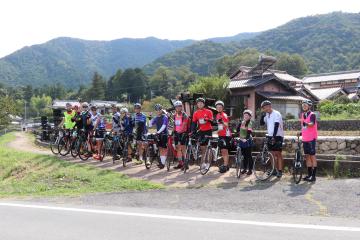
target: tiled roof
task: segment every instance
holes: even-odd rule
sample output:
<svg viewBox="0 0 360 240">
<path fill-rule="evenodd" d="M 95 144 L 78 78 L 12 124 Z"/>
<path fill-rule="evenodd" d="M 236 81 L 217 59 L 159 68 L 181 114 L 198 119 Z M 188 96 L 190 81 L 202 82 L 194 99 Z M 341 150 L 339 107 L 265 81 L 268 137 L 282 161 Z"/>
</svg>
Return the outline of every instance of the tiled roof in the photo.
<svg viewBox="0 0 360 240">
<path fill-rule="evenodd" d="M 303 82 L 302 80 L 295 77 L 291 75 L 286 73 L 287 72 L 281 73 L 274 72 L 274 75 L 281 80 L 291 82 L 297 82 L 301 83 Z"/>
<path fill-rule="evenodd" d="M 57 108 L 65 109 L 66 107 L 66 103 L 69 103 L 74 106 L 74 105 L 78 105 L 79 107 L 80 103 L 76 100 L 54 100 L 52 106 L 52 108 L 58 109 Z"/>
<path fill-rule="evenodd" d="M 329 98 L 344 90 L 340 87 L 336 87 L 338 88 L 334 88 L 316 89 L 307 89 L 320 100 L 324 100 Z"/>
<path fill-rule="evenodd" d="M 355 79 L 359 79 L 360 75 L 360 70 L 355 71 L 337 72 L 322 74 L 316 74 L 307 76 L 303 78 L 304 83 L 311 83 L 328 81 L 345 80 Z"/>
<path fill-rule="evenodd" d="M 255 87 L 273 79 L 274 79 L 274 77 L 270 75 L 269 76 L 259 77 L 242 80 L 238 80 L 230 81 L 229 85 L 229 89 L 240 88 Z"/>
<path fill-rule="evenodd" d="M 257 94 L 258 94 L 266 98 L 276 100 L 284 100 L 301 101 L 305 100 L 307 99 L 303 97 L 298 95 L 293 95 L 277 93 L 258 92 L 257 92 Z"/>
</svg>

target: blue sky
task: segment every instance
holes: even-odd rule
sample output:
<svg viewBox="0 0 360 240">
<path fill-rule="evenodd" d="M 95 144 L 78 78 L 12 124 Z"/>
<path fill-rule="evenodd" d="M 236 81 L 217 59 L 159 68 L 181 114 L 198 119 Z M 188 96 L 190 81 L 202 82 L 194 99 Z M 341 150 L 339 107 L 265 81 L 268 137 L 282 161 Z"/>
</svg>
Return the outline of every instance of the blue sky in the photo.
<svg viewBox="0 0 360 240">
<path fill-rule="evenodd" d="M 230 0 L 86 0 L 8 0 L 0 2 L 0 58 L 22 47 L 45 42 L 53 38 L 64 36 L 94 40 L 110 40 L 125 37 L 138 38 L 153 36 L 164 39 L 203 39 L 214 37 L 234 35 L 241 32 L 254 32 L 261 31 L 276 27 L 296 18 L 310 15 L 326 13 L 334 11 L 355 12 L 360 12 L 360 0 L 344 0 L 340 1 L 330 0 L 300 0 L 296 1 L 264 0 L 250 1 Z"/>
</svg>

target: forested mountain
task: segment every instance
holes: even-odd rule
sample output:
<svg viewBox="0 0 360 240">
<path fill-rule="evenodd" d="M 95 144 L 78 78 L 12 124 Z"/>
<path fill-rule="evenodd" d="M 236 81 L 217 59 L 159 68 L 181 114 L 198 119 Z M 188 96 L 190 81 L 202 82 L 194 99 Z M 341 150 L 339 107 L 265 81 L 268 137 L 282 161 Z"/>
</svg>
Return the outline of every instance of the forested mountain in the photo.
<svg viewBox="0 0 360 240">
<path fill-rule="evenodd" d="M 90 82 L 91 77 L 95 71 L 106 77 L 108 77 L 120 68 L 140 67 L 167 53 L 191 44 L 193 40 L 177 41 L 162 40 L 152 37 L 143 39 L 122 39 L 110 41 L 88 41 L 79 39 L 67 38 L 57 38 L 46 43 L 23 48 L 1 59 L 0 60 L 0 82 L 10 85 L 25 85 L 30 84 L 36 86 L 40 86 L 44 84 L 51 85 L 55 83 L 61 83 L 66 87 L 78 86 L 82 84 Z"/>
<path fill-rule="evenodd" d="M 248 48 L 253 48 L 263 52 L 282 52 L 301 55 L 305 60 L 310 72 L 316 73 L 334 71 L 356 69 L 360 69 L 360 14 L 335 12 L 333 13 L 306 17 L 293 20 L 286 24 L 271 30 L 260 33 L 248 39 L 242 39 L 237 42 L 225 43 L 211 43 L 207 42 L 197 43 L 167 54 L 159 58 L 145 67 L 146 72 L 151 72 L 159 66 L 175 67 L 186 66 L 195 72 L 202 75 L 207 74 L 206 69 L 212 69 L 216 58 L 226 54 L 232 54 L 238 51 L 243 51 Z M 216 54 L 212 53 L 216 50 Z"/>
</svg>

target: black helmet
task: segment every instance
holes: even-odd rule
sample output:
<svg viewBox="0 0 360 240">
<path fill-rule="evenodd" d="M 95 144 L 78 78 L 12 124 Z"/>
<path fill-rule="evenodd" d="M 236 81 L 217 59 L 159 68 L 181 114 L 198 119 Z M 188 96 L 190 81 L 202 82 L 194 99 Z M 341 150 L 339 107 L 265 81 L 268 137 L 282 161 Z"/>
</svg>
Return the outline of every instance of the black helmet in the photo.
<svg viewBox="0 0 360 240">
<path fill-rule="evenodd" d="M 200 97 L 196 99 L 196 103 L 201 102 L 203 102 L 205 105 L 205 99 L 201 97 Z"/>
<path fill-rule="evenodd" d="M 307 104 L 310 108 L 313 104 L 312 101 L 307 99 L 305 100 L 304 101 L 303 99 L 302 104 Z"/>
<path fill-rule="evenodd" d="M 154 108 L 157 112 L 158 111 L 162 110 L 162 105 L 160 104 L 155 104 Z"/>
<path fill-rule="evenodd" d="M 266 100 L 261 103 L 261 108 L 266 107 L 264 106 L 272 105 L 272 103 L 268 100 Z"/>
</svg>

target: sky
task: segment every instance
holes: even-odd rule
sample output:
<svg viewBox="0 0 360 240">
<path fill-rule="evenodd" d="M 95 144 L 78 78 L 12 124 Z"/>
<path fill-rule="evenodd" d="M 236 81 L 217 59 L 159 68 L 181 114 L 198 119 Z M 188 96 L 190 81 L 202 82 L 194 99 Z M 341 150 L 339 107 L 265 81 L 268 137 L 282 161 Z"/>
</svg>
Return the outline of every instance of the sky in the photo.
<svg viewBox="0 0 360 240">
<path fill-rule="evenodd" d="M 125 37 L 140 38 L 151 36 L 163 39 L 179 40 L 186 39 L 194 39 L 199 40 L 213 37 L 230 36 L 243 32 L 255 32 L 267 30 L 283 24 L 295 18 L 338 11 L 360 13 L 360 0 L 354 0 L 263 0 L 250 0 L 246 1 L 240 0 L 1 0 L 0 5 L 0 58 L 26 46 L 43 43 L 57 37 L 71 37 L 92 40 L 111 40 Z"/>
</svg>

